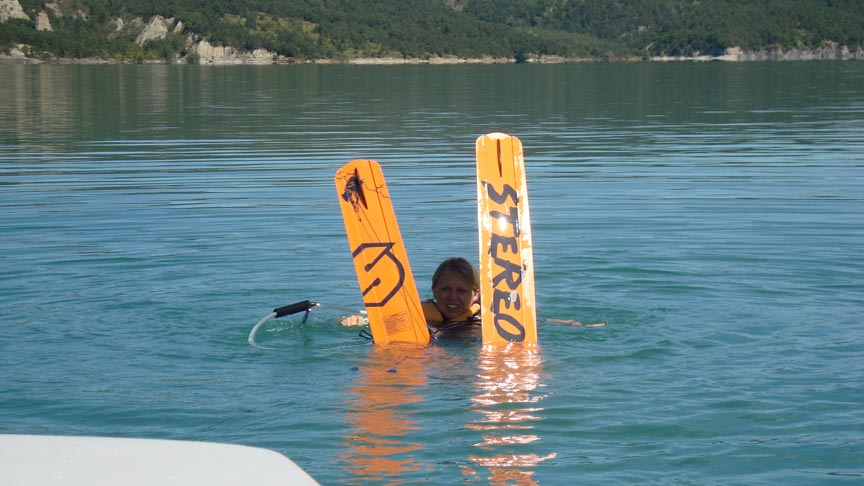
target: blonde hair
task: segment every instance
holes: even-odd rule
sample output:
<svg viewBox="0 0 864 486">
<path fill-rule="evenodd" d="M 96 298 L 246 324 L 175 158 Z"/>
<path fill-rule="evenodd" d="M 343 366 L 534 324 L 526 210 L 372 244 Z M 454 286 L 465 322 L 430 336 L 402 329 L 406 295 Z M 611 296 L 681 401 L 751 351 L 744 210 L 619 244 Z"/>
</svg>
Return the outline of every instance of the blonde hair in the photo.
<svg viewBox="0 0 864 486">
<path fill-rule="evenodd" d="M 463 258 L 459 257 L 452 257 L 443 261 L 437 268 L 432 277 L 432 288 L 435 288 L 441 276 L 446 272 L 451 273 L 471 286 L 472 290 L 479 290 L 480 286 L 480 278 L 479 273 L 470 262 Z"/>
</svg>

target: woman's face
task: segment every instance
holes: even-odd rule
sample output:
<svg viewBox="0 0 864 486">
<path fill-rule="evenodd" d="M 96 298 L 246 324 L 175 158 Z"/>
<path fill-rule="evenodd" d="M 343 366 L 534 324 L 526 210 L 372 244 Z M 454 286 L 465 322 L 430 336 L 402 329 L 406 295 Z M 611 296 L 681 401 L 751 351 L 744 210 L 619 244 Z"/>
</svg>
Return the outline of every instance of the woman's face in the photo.
<svg viewBox="0 0 864 486">
<path fill-rule="evenodd" d="M 447 320 L 453 319 L 468 311 L 471 305 L 478 297 L 479 291 L 473 290 L 471 284 L 466 282 L 451 272 L 445 272 L 440 275 L 437 283 L 432 289 L 434 298 L 446 321 Z"/>
</svg>

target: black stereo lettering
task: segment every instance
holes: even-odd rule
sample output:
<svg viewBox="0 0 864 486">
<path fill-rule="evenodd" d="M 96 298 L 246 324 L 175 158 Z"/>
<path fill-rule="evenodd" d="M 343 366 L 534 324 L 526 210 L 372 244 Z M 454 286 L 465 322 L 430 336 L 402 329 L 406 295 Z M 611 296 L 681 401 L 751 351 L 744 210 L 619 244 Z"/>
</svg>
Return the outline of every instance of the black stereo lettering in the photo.
<svg viewBox="0 0 864 486">
<path fill-rule="evenodd" d="M 510 208 L 510 214 L 506 214 L 498 211 L 490 211 L 490 216 L 494 222 L 503 220 L 510 224 L 512 227 L 513 234 L 517 237 L 520 235 L 520 228 L 518 216 L 518 207 L 514 206 Z M 495 229 L 501 229 L 496 227 Z"/>
<path fill-rule="evenodd" d="M 512 186 L 504 184 L 503 192 L 499 193 L 487 182 L 486 184 L 487 194 L 495 203 L 502 204 L 509 198 L 512 200 L 513 205 L 518 205 L 518 193 Z"/>
<path fill-rule="evenodd" d="M 520 265 L 499 258 L 495 258 L 494 261 L 501 269 L 493 278 L 492 286 L 496 288 L 502 280 L 506 281 L 507 287 L 511 290 L 517 290 L 521 284 L 522 270 Z"/>
<path fill-rule="evenodd" d="M 513 309 L 517 311 L 521 309 L 521 303 L 519 299 L 519 295 L 517 293 L 515 301 L 511 298 L 512 294 L 503 290 L 495 289 L 493 291 L 493 298 L 491 306 L 492 313 L 498 314 L 504 311 L 504 309 L 510 309 L 512 304 Z"/>
<path fill-rule="evenodd" d="M 497 258 L 499 255 L 499 248 L 503 251 L 512 254 L 517 254 L 518 250 L 518 240 L 514 237 L 508 237 L 496 234 L 493 233 L 490 238 L 490 253 L 492 257 Z"/>
<path fill-rule="evenodd" d="M 519 342 L 524 341 L 526 332 L 524 326 L 513 317 L 505 314 L 497 314 L 494 320 L 494 324 L 497 331 L 500 336 L 505 339 L 512 342 Z M 509 329 L 514 329 L 515 333 L 510 331 Z M 505 329 L 505 324 L 507 325 L 507 329 Z"/>
</svg>

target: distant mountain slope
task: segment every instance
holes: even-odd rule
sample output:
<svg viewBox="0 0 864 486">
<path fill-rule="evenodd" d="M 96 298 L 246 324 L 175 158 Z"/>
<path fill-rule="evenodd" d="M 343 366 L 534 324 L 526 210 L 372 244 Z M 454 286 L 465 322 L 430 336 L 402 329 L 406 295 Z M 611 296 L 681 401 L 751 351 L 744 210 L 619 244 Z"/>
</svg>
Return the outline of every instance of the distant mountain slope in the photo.
<svg viewBox="0 0 864 486">
<path fill-rule="evenodd" d="M 839 44 L 857 48 L 864 44 L 864 1 L 859 0 L 547 0 L 470 0 L 463 3 L 463 11 L 480 20 L 523 28 L 538 28 L 584 33 L 600 39 L 621 41 L 631 48 L 648 55 L 692 54 L 697 52 L 718 54 L 727 48 L 735 46 L 748 50 L 760 50 L 774 48 L 817 48 L 828 44 Z"/>
<path fill-rule="evenodd" d="M 156 0 L 143 2 L 139 0 L 0 0 L 0 52 L 18 52 L 30 58 L 95 58 L 143 62 L 159 60 L 197 62 L 210 55 L 234 56 L 240 63 L 250 58 L 262 62 L 370 58 L 425 59 L 435 57 L 468 58 L 492 57 L 520 61 L 541 57 L 612 59 L 703 55 L 720 56 L 732 47 L 747 51 L 821 50 L 829 54 L 860 50 L 864 44 L 864 0 L 351 0 Z"/>
</svg>

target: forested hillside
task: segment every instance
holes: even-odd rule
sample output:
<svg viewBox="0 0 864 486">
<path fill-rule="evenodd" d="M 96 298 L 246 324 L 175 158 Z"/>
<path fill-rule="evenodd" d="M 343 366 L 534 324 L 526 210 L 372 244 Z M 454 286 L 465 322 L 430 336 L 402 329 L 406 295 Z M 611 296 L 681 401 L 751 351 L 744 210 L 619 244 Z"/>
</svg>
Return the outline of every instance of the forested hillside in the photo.
<svg viewBox="0 0 864 486">
<path fill-rule="evenodd" d="M 213 46 L 230 46 L 239 51 L 263 50 L 282 60 L 349 59 L 364 57 L 388 57 L 418 59 L 443 56 L 466 58 L 494 57 L 521 60 L 545 56 L 603 59 L 667 56 L 720 55 L 732 46 L 750 51 L 844 46 L 859 51 L 864 44 L 864 0 L 280 0 L 53 0 L 0 0 L 4 7 L 20 6 L 24 15 L 7 15 L 0 24 L 0 53 L 16 48 L 35 58 L 96 58 L 139 61 L 154 60 L 197 61 L 196 43 L 204 41 Z M 142 32 L 156 15 L 167 20 L 165 31 L 142 37 Z"/>
<path fill-rule="evenodd" d="M 732 46 L 748 50 L 780 48 L 808 49 L 831 43 L 857 48 L 864 44 L 864 0 L 550 0 L 472 0 L 463 2 L 465 12 L 477 19 L 522 29 L 539 29 L 583 34 L 616 43 L 627 53 L 645 55 L 667 55 L 718 54 Z"/>
</svg>

